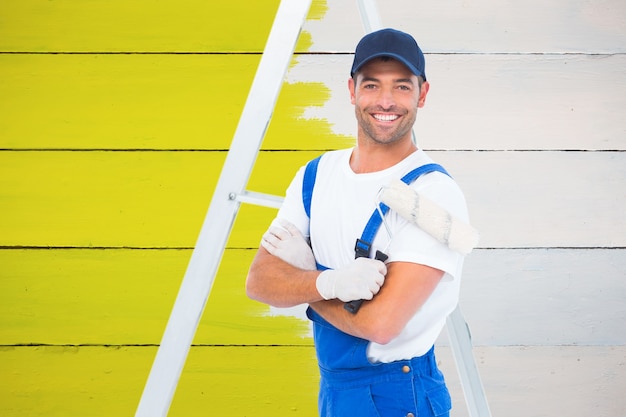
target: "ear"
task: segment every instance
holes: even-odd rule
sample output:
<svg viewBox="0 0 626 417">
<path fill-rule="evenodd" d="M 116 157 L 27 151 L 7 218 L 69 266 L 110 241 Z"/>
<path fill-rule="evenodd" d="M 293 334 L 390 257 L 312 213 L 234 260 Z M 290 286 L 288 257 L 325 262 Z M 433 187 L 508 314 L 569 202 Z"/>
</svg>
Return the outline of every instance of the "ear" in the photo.
<svg viewBox="0 0 626 417">
<path fill-rule="evenodd" d="M 348 80 L 348 85 L 350 96 L 350 100 L 352 105 L 354 105 L 356 103 L 355 92 L 355 82 L 354 78 L 350 77 Z"/>
<path fill-rule="evenodd" d="M 428 94 L 430 84 L 426 81 L 424 81 L 420 89 L 420 95 L 418 101 L 418 108 L 422 108 L 424 106 L 427 94 Z"/>
</svg>

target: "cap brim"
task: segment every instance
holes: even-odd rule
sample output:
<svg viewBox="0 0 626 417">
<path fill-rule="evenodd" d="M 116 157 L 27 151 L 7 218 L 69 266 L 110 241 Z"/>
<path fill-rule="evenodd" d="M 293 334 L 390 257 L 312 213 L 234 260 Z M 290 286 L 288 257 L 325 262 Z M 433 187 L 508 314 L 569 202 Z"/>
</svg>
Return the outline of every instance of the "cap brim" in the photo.
<svg viewBox="0 0 626 417">
<path fill-rule="evenodd" d="M 389 57 L 399 61 L 405 65 L 414 75 L 419 76 L 425 79 L 425 74 L 416 68 L 407 60 L 401 56 L 397 54 L 393 53 L 378 53 L 370 56 L 366 59 L 361 62 L 358 66 L 351 71 L 351 77 L 362 68 L 362 67 L 373 59 L 380 57 Z"/>
</svg>

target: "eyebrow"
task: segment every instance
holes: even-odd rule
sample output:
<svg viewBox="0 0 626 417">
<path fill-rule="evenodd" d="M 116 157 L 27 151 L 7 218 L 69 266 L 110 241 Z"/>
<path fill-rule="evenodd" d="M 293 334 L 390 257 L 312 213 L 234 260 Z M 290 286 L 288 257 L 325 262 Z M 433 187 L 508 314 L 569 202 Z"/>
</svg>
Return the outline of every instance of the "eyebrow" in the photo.
<svg viewBox="0 0 626 417">
<path fill-rule="evenodd" d="M 411 78 L 402 78 L 398 79 L 392 81 L 395 83 L 405 83 L 414 84 Z M 380 82 L 380 80 L 374 77 L 368 77 L 364 76 L 361 81 L 361 83 L 366 82 Z"/>
</svg>

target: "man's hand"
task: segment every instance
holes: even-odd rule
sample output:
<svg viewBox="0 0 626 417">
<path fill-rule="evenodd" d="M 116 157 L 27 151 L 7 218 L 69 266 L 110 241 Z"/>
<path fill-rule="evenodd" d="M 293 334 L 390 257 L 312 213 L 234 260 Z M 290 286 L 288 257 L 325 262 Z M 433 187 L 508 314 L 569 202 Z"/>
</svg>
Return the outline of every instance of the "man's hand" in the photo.
<svg viewBox="0 0 626 417">
<path fill-rule="evenodd" d="M 291 223 L 285 220 L 279 220 L 280 227 L 274 226 L 270 227 L 266 233 L 262 236 L 261 246 L 265 248 L 269 253 L 298 268 L 306 270 L 316 270 L 317 268 L 315 259 L 312 250 L 298 229 Z"/>
<path fill-rule="evenodd" d="M 386 265 L 382 261 L 362 257 L 356 259 L 349 264 L 341 268 L 334 270 L 325 270 L 317 277 L 316 286 L 321 296 L 326 300 L 337 298 L 345 302 L 356 300 L 371 300 L 379 291 L 384 282 L 387 271 Z"/>
</svg>

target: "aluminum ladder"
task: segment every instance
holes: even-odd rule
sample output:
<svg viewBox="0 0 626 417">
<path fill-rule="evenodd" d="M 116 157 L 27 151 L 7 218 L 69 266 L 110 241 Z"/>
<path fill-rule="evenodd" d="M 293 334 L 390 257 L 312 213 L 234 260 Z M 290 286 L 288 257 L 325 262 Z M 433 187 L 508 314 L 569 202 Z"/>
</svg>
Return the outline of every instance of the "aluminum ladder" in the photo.
<svg viewBox="0 0 626 417">
<path fill-rule="evenodd" d="M 212 287 L 240 204 L 246 203 L 274 208 L 280 208 L 282 197 L 246 191 L 247 184 L 271 117 L 301 30 L 313 0 L 281 0 L 262 56 L 216 187 L 154 361 L 134 417 L 166 417 L 168 412 L 194 336 Z M 447 320 L 447 326 L 470 417 L 491 417 L 473 356 L 469 331 L 458 307 Z M 366 33 L 381 27 L 377 11 L 373 0 L 357 0 Z"/>
</svg>

